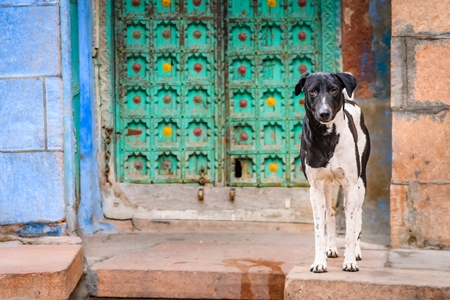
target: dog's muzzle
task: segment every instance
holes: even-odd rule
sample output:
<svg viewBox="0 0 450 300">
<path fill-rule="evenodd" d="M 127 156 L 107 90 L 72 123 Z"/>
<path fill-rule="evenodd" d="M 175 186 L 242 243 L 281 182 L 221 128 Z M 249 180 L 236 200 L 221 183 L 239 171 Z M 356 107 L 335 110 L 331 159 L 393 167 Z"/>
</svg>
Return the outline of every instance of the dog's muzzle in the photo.
<svg viewBox="0 0 450 300">
<path fill-rule="evenodd" d="M 319 122 L 323 123 L 327 123 L 331 121 L 332 117 L 332 110 L 327 107 L 323 107 L 319 109 L 317 115 L 318 113 L 318 118 Z"/>
</svg>

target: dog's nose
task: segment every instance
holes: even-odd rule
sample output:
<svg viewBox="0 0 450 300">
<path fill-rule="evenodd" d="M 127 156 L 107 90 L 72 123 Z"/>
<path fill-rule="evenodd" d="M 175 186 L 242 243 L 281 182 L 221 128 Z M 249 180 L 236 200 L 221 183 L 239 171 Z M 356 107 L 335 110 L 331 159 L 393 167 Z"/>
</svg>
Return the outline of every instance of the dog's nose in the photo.
<svg viewBox="0 0 450 300">
<path fill-rule="evenodd" d="M 323 121 L 329 121 L 330 115 L 331 115 L 331 111 L 328 109 L 320 109 L 319 112 L 320 119 Z"/>
</svg>

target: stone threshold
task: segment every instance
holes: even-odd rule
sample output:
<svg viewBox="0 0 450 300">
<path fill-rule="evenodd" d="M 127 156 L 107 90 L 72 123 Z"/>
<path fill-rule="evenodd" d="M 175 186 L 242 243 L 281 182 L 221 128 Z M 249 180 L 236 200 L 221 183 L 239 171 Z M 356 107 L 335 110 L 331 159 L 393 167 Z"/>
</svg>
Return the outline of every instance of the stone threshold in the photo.
<svg viewBox="0 0 450 300">
<path fill-rule="evenodd" d="M 38 299 L 59 300 L 68 299 L 75 288 L 83 273 L 83 262 L 81 238 L 65 237 L 27 238 L 28 239 L 10 237 L 7 241 L 0 243 L 0 299 Z"/>
</svg>

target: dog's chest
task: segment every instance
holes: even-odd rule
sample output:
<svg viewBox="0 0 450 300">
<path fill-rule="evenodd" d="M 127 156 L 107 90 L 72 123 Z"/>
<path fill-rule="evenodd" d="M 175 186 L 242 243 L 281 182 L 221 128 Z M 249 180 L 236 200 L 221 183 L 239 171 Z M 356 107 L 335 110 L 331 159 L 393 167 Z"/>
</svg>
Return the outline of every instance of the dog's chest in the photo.
<svg viewBox="0 0 450 300">
<path fill-rule="evenodd" d="M 308 180 L 323 180 L 327 183 L 339 185 L 340 184 L 346 184 L 351 177 L 357 177 L 357 165 L 355 151 L 355 144 L 351 132 L 346 128 L 339 128 L 336 133 L 340 136 L 339 141 L 336 145 L 333 152 L 329 154 L 330 156 L 325 166 L 317 168 L 308 163 L 308 159 L 306 159 L 305 169 Z M 314 150 L 310 149 L 308 150 L 312 151 Z"/>
</svg>

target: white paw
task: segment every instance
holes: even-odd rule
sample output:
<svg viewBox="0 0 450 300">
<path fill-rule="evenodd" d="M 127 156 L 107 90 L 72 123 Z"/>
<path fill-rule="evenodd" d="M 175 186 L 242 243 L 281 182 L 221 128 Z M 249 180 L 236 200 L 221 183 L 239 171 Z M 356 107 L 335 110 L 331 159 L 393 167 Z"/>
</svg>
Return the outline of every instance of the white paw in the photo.
<svg viewBox="0 0 450 300">
<path fill-rule="evenodd" d="M 338 257 L 338 253 L 336 248 L 329 248 L 326 252 L 326 256 L 329 258 L 336 258 Z"/>
<path fill-rule="evenodd" d="M 344 262 L 343 267 L 343 271 L 351 272 L 355 272 L 359 271 L 359 268 L 356 262 L 356 261 L 354 262 Z"/>
<path fill-rule="evenodd" d="M 310 271 L 314 273 L 322 273 L 327 272 L 327 268 L 326 264 L 322 264 L 314 263 L 311 265 Z"/>
</svg>

